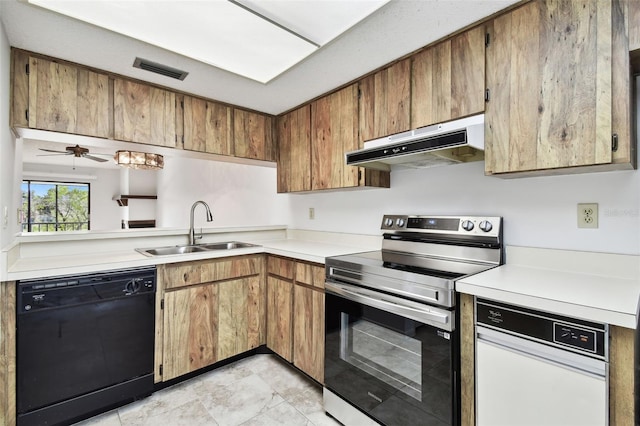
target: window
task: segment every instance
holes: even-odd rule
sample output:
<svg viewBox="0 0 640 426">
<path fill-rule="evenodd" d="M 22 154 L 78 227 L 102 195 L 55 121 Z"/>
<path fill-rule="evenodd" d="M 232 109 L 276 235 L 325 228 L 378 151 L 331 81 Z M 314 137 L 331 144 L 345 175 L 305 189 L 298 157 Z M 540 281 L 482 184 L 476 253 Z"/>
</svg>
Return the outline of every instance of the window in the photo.
<svg viewBox="0 0 640 426">
<path fill-rule="evenodd" d="M 23 213 L 22 232 L 42 232 L 84 230 L 90 230 L 89 213 L 89 183 L 44 182 L 24 180 L 21 187 L 22 191 Z"/>
</svg>

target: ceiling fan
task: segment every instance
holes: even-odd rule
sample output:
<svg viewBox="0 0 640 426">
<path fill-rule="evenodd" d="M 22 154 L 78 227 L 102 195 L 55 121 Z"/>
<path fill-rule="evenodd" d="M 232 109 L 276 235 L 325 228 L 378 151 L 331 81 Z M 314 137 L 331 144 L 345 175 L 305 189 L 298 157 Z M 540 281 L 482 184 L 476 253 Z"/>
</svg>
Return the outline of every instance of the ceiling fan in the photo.
<svg viewBox="0 0 640 426">
<path fill-rule="evenodd" d="M 101 162 L 105 162 L 109 160 L 95 156 L 96 155 L 105 155 L 112 156 L 109 154 L 99 154 L 89 155 L 89 149 L 76 145 L 74 146 L 69 146 L 65 148 L 65 151 L 54 150 L 45 148 L 38 148 L 42 151 L 54 153 L 55 154 L 43 154 L 40 156 L 53 155 L 72 155 L 79 158 L 86 158 L 91 160 Z"/>
</svg>

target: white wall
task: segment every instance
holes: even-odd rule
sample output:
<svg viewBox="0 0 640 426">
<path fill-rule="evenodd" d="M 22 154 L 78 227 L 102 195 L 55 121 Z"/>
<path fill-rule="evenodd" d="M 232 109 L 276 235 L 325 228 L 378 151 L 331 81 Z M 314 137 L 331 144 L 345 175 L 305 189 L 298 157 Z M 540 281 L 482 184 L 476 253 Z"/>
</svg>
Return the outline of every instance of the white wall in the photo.
<svg viewBox="0 0 640 426">
<path fill-rule="evenodd" d="M 288 223 L 293 228 L 369 234 L 378 234 L 383 214 L 417 214 L 490 215 L 504 217 L 504 239 L 506 244 L 515 245 L 634 254 L 640 254 L 640 171 L 596 173 L 581 175 L 511 179 L 507 180 L 484 176 L 484 163 L 475 163 L 416 170 L 396 170 L 391 173 L 391 189 L 376 189 L 291 196 L 291 216 Z M 577 229 L 577 206 L 579 202 L 599 202 L 599 229 Z M 315 208 L 315 220 L 308 220 L 308 207 Z"/>
<path fill-rule="evenodd" d="M 276 194 L 276 168 L 171 157 L 165 158 L 165 168 L 158 172 L 158 226 L 186 228 L 189 226 L 189 217 L 192 204 L 199 199 L 205 201 L 212 210 L 214 220 L 211 224 L 205 221 L 204 207 L 198 206 L 195 212 L 195 227 L 223 227 L 265 225 L 280 225 L 287 224 L 288 214 L 288 196 Z"/>
<path fill-rule="evenodd" d="M 20 166 L 16 167 L 16 159 L 15 140 L 9 128 L 10 82 L 10 47 L 1 21 L 0 24 L 0 153 L 0 182 L 13 182 L 20 171 Z M 17 222 L 17 198 L 20 190 L 13 185 L 1 184 L 0 189 L 0 248 L 11 242 L 15 234 L 19 229 Z M 2 11 L 2 5 L 0 0 L 0 14 Z M 5 208 L 8 215 L 5 219 Z"/>
</svg>

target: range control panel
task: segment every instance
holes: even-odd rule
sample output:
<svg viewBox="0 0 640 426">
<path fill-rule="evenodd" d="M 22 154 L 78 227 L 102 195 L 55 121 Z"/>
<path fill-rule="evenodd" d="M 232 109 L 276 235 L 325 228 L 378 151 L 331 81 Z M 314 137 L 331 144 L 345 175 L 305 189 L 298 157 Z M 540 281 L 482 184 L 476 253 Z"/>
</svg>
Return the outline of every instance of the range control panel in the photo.
<svg viewBox="0 0 640 426">
<path fill-rule="evenodd" d="M 466 235 L 480 235 L 492 237 L 496 237 L 500 235 L 502 221 L 502 217 L 462 216 L 425 216 L 403 215 L 384 215 L 381 226 L 381 230 L 392 231 L 431 232 L 436 233 L 440 232 L 450 234 L 454 233 Z"/>
</svg>

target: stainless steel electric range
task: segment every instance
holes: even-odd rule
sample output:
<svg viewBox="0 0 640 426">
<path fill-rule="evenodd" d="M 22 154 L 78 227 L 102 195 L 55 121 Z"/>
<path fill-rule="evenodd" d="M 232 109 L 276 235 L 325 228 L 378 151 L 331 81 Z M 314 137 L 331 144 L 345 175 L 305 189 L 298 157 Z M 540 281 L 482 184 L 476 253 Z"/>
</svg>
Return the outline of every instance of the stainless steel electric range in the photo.
<svg viewBox="0 0 640 426">
<path fill-rule="evenodd" d="M 325 385 L 323 394 L 325 411 L 345 425 L 383 424 L 388 425 L 421 425 L 425 426 L 458 425 L 460 421 L 460 398 L 458 313 L 454 280 L 501 265 L 503 261 L 502 217 L 384 215 L 381 227 L 383 234 L 382 250 L 326 258 L 325 341 Z"/>
</svg>

